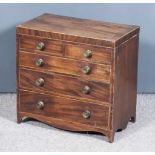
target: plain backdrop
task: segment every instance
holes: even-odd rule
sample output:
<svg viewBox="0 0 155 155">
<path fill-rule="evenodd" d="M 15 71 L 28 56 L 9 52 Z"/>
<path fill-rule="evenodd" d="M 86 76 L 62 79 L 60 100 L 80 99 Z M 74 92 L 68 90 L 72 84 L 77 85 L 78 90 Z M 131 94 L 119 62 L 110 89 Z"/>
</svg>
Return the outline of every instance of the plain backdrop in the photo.
<svg viewBox="0 0 155 155">
<path fill-rule="evenodd" d="M 138 92 L 145 93 L 154 93 L 155 91 L 155 46 L 155 4 L 0 4 L 0 92 L 15 92 L 16 90 L 16 45 L 15 26 L 25 21 L 44 13 L 53 13 L 61 15 L 72 16 L 76 17 L 107 21 L 119 23 L 132 24 L 141 26 L 140 39 L 139 57 L 138 72 Z"/>
</svg>

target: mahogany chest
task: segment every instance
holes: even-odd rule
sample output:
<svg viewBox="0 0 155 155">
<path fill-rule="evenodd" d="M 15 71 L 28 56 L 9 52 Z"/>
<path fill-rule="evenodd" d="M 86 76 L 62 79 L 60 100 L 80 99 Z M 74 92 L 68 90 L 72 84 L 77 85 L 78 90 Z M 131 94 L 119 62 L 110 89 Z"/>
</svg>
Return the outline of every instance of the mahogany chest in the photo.
<svg viewBox="0 0 155 155">
<path fill-rule="evenodd" d="M 26 117 L 35 119 L 61 129 L 76 131 L 90 131 L 102 133 L 107 137 L 109 142 L 113 142 L 115 132 L 121 129 L 125 129 L 129 121 L 135 122 L 136 116 L 136 101 L 137 79 L 138 46 L 139 38 L 139 27 L 135 26 L 105 22 L 61 16 L 50 14 L 43 14 L 43 15 L 17 26 L 16 28 L 17 42 L 17 121 L 19 123 Z"/>
</svg>

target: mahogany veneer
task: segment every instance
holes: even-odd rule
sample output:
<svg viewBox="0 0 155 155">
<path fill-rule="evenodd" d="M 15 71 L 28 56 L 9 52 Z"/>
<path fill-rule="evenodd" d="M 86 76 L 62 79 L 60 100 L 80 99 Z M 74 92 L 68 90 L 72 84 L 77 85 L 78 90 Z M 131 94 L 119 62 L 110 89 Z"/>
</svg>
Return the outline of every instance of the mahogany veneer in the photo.
<svg viewBox="0 0 155 155">
<path fill-rule="evenodd" d="M 115 132 L 121 129 L 125 129 L 129 121 L 135 122 L 136 116 L 136 101 L 137 79 L 138 48 L 139 38 L 139 27 L 135 26 L 96 21 L 85 19 L 81 19 L 50 14 L 44 14 L 40 16 L 16 27 L 17 37 L 17 120 L 19 124 L 23 118 L 28 117 L 36 119 L 58 128 L 74 131 L 92 131 L 99 132 L 108 137 L 109 142 L 113 142 Z"/>
</svg>

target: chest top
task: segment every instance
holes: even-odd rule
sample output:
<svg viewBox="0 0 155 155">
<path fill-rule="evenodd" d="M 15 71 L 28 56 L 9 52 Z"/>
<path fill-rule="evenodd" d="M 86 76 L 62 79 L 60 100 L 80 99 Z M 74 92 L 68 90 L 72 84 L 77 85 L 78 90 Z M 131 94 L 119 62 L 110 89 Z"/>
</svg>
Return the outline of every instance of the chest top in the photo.
<svg viewBox="0 0 155 155">
<path fill-rule="evenodd" d="M 95 20 L 82 19 L 70 17 L 62 16 L 51 14 L 44 14 L 40 16 L 22 24 L 17 26 L 17 34 L 22 34 L 36 36 L 50 38 L 61 40 L 64 40 L 74 42 L 75 42 L 98 45 L 100 46 L 115 47 L 127 40 L 132 36 L 136 35 L 139 31 L 139 27 L 137 26 L 121 24 L 117 24 L 108 22 L 94 21 Z"/>
</svg>

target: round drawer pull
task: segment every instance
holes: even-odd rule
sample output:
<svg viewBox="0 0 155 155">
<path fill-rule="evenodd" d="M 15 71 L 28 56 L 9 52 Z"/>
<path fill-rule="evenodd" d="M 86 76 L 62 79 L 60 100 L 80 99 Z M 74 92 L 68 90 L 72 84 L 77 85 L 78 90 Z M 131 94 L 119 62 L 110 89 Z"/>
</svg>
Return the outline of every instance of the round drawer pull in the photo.
<svg viewBox="0 0 155 155">
<path fill-rule="evenodd" d="M 44 63 L 43 59 L 37 59 L 35 62 L 36 65 L 40 67 L 42 67 Z"/>
<path fill-rule="evenodd" d="M 37 86 L 43 87 L 44 85 L 44 79 L 42 78 L 38 78 L 35 83 L 36 83 L 36 87 Z"/>
<path fill-rule="evenodd" d="M 82 71 L 84 74 L 89 74 L 91 71 L 91 67 L 89 66 L 84 66 L 84 69 L 83 67 Z"/>
<path fill-rule="evenodd" d="M 91 92 L 91 88 L 88 86 L 84 86 L 82 89 L 82 93 L 85 94 L 89 94 Z"/>
<path fill-rule="evenodd" d="M 87 58 L 91 58 L 92 56 L 92 51 L 90 50 L 86 50 L 83 54 L 84 57 Z"/>
<path fill-rule="evenodd" d="M 88 119 L 90 118 L 91 114 L 92 113 L 88 110 L 84 111 L 82 114 L 83 118 Z"/>
<path fill-rule="evenodd" d="M 36 105 L 37 109 L 38 109 L 42 110 L 44 107 L 44 102 L 42 101 L 38 101 Z"/>
<path fill-rule="evenodd" d="M 46 45 L 42 42 L 39 42 L 36 46 L 37 49 L 42 51 L 43 49 L 44 51 L 45 46 Z"/>
</svg>

